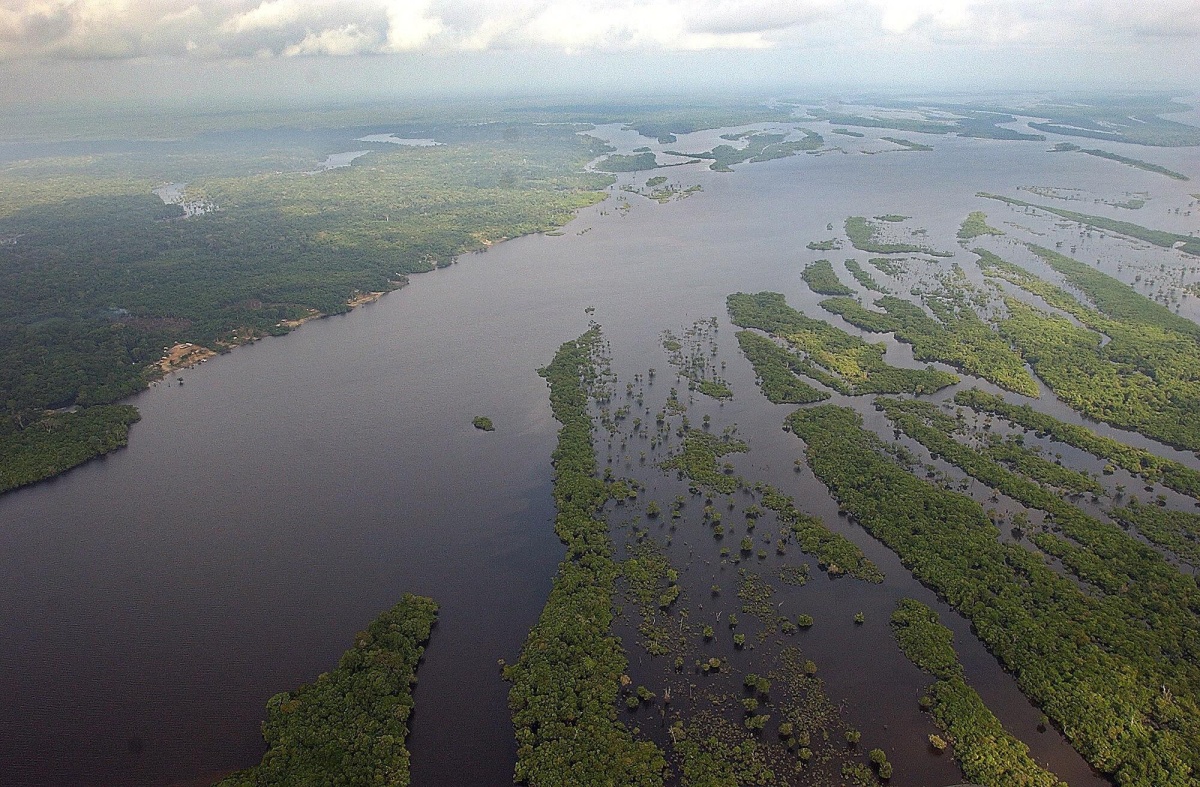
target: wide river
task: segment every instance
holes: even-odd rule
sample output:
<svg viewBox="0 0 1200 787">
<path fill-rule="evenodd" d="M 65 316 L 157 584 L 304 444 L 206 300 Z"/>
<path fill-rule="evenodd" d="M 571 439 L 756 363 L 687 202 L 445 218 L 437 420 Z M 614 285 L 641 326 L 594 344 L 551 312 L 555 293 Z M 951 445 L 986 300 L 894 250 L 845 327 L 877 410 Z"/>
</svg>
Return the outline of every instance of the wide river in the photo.
<svg viewBox="0 0 1200 787">
<path fill-rule="evenodd" d="M 552 531 L 549 465 L 557 428 L 537 368 L 548 362 L 559 344 L 585 331 L 592 306 L 623 369 L 667 368 L 657 335 L 716 315 L 725 345 L 733 340 L 723 305 L 729 292 L 773 289 L 813 314 L 817 300 L 800 279 L 808 241 L 831 237 L 847 215 L 907 214 L 928 231 L 930 245 L 955 250 L 954 231 L 969 210 L 986 209 L 996 222 L 1018 215 L 976 195 L 977 190 L 1013 194 L 1018 186 L 1072 187 L 1104 195 L 1148 191 L 1156 197 L 1137 219 L 1168 229 L 1187 229 L 1185 220 L 1163 211 L 1185 200 L 1186 187 L 1158 176 L 1083 155 L 1045 154 L 1048 144 L 911 136 L 935 146 L 934 152 L 863 155 L 856 148 L 887 148 L 872 131 L 864 140 L 842 139 L 815 123 L 830 143 L 847 143 L 852 152 L 797 156 L 716 173 L 695 165 L 663 170 L 675 183 L 703 186 L 702 193 L 664 205 L 618 191 L 553 235 L 515 239 L 413 280 L 408 287 L 344 316 L 312 322 L 288 336 L 256 343 L 182 373 L 183 386 L 165 382 L 130 400 L 142 413 L 128 448 L 48 482 L 0 498 L 0 785 L 200 785 L 259 759 L 265 701 L 330 669 L 361 627 L 407 592 L 428 594 L 441 603 L 441 616 L 419 675 L 410 745 L 416 786 L 510 784 L 515 752 L 498 659 L 513 660 L 545 600 L 562 548 Z M 956 632 L 969 675 L 998 714 L 1072 785 L 1100 783 L 1057 735 L 1032 733 L 1038 717 L 957 617 L 938 606 Z M 895 647 L 883 655 L 845 653 L 843 678 L 827 681 L 834 697 L 867 700 L 851 712 L 865 731 L 875 703 L 881 718 L 909 719 L 923 676 L 908 673 Z M 784 485 L 801 444 L 777 429 L 782 415 L 755 391 L 745 360 L 731 353 L 729 376 L 738 397 L 727 408 L 756 445 L 770 440 L 755 460 Z M 878 590 L 838 582 L 881 627 L 896 596 L 922 591 L 863 531 L 841 525 L 890 575 Z M 922 752 L 900 760 L 894 785 L 921 785 L 954 775 L 943 763 L 921 771 Z M 1198 176 L 1195 153 L 1111 147 Z M 804 507 L 836 519 L 836 509 L 807 473 Z M 718 132 L 702 132 L 665 147 L 698 151 L 713 146 Z M 653 141 L 609 127 L 603 132 L 625 151 Z M 822 667 L 837 673 L 835 647 L 815 651 Z M 477 414 L 492 417 L 496 432 L 479 432 L 470 423 Z M 642 185 L 647 173 L 620 181 Z"/>
</svg>

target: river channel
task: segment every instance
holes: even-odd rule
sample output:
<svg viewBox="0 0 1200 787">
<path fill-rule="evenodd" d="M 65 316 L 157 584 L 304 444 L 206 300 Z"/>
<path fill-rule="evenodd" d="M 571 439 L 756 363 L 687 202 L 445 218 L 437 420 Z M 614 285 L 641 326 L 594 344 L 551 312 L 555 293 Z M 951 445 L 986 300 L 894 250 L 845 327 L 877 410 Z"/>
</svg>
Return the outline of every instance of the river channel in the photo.
<svg viewBox="0 0 1200 787">
<path fill-rule="evenodd" d="M 799 273 L 816 256 L 804 244 L 831 236 L 847 215 L 905 214 L 967 269 L 974 258 L 954 244 L 954 232 L 969 210 L 986 210 L 995 222 L 1018 215 L 975 192 L 1014 194 L 1020 185 L 1071 187 L 1099 193 L 1152 192 L 1155 214 L 1186 199 L 1184 185 L 1085 155 L 1046 155 L 1049 144 L 912 136 L 935 146 L 934 152 L 833 152 L 738 166 L 732 175 L 692 165 L 660 170 L 675 183 L 704 190 L 665 205 L 618 189 L 657 173 L 622 175 L 609 200 L 583 211 L 557 235 L 518 238 L 461 259 L 347 315 L 310 322 L 288 336 L 261 341 L 181 373 L 183 385 L 162 383 L 129 400 L 143 413 L 126 449 L 45 483 L 0 498 L 0 782 L 6 785 L 200 785 L 257 761 L 263 750 L 259 729 L 267 699 L 330 670 L 361 627 L 407 592 L 431 595 L 442 610 L 420 673 L 410 745 L 416 787 L 511 784 L 515 750 L 498 659 L 513 661 L 544 602 L 563 549 L 551 530 L 550 461 L 556 430 L 538 369 L 594 319 L 603 326 L 620 370 L 667 369 L 658 335 L 716 315 L 735 399 L 718 412 L 753 445 L 743 471 L 775 482 L 860 544 L 890 577 L 882 587 L 832 581 L 815 594 L 818 623 L 853 608 L 867 611 L 871 650 L 836 637 L 811 645 L 833 695 L 871 740 L 890 746 L 900 787 L 954 783 L 956 773 L 923 749 L 904 749 L 921 719 L 914 700 L 926 679 L 891 646 L 885 620 L 895 599 L 909 594 L 935 606 L 953 629 L 969 678 L 1000 717 L 1071 785 L 1103 784 L 1055 732 L 1036 733 L 1038 715 L 958 618 L 910 578 L 895 557 L 836 514 L 836 505 L 810 473 L 792 473 L 803 444 L 778 428 L 788 409 L 770 405 L 755 389 L 748 365 L 737 353 L 724 305 L 729 292 L 775 290 L 809 314 L 822 314 Z M 704 150 L 720 142 L 715 131 L 681 137 L 672 150 Z M 604 132 L 623 151 L 655 142 L 609 126 Z M 1174 169 L 1189 163 L 1171 150 L 1155 159 Z M 494 433 L 473 429 L 476 414 L 492 418 Z M 868 402 L 838 398 L 876 418 Z M 855 146 L 885 146 L 872 132 Z M 893 344 L 888 357 L 903 359 L 907 348 Z"/>
</svg>

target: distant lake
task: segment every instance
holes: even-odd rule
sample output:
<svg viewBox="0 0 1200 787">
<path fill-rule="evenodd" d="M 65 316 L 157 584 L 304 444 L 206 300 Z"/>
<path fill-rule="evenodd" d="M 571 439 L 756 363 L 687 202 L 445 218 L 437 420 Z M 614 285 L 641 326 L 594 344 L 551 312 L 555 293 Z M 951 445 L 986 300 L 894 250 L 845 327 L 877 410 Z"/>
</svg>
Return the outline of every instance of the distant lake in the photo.
<svg viewBox="0 0 1200 787">
<path fill-rule="evenodd" d="M 772 405 L 756 391 L 752 370 L 737 351 L 724 300 L 731 292 L 779 291 L 797 308 L 864 336 L 817 306 L 820 300 L 800 279 L 810 241 L 830 238 L 848 215 L 904 214 L 975 278 L 974 258 L 956 244 L 955 231 L 969 210 L 986 210 L 995 225 L 1023 218 L 974 194 L 1050 185 L 1110 194 L 1147 190 L 1165 210 L 1185 194 L 1187 185 L 1089 156 L 1044 153 L 1049 144 L 905 135 L 936 150 L 875 155 L 886 129 L 850 141 L 812 123 L 838 151 L 737 166 L 732 174 L 713 173 L 702 164 L 661 170 L 675 183 L 704 190 L 666 205 L 619 189 L 642 186 L 651 173 L 623 175 L 608 201 L 584 210 L 557 235 L 514 239 L 426 275 L 373 304 L 246 347 L 180 373 L 185 385 L 159 385 L 129 400 L 142 411 L 127 448 L 48 482 L 0 498 L 0 782 L 9 787 L 201 784 L 262 757 L 260 726 L 268 697 L 310 681 L 333 666 L 359 630 L 408 591 L 431 595 L 442 611 L 420 673 L 410 742 L 414 786 L 492 787 L 511 783 L 515 749 L 498 659 L 513 661 L 543 605 L 563 549 L 552 530 L 551 460 L 557 430 L 538 369 L 594 319 L 603 326 L 621 374 L 656 368 L 671 386 L 659 335 L 716 315 L 733 401 L 707 409 L 751 443 L 746 465 L 860 545 L 888 574 L 883 585 L 810 579 L 804 609 L 781 590 L 785 612 L 840 620 L 864 610 L 874 640 L 860 640 L 853 625 L 829 626 L 804 642 L 834 698 L 869 740 L 888 747 L 897 787 L 931 787 L 960 781 L 953 763 L 911 743 L 928 724 L 915 701 L 930 680 L 900 658 L 883 624 L 898 598 L 911 595 L 934 607 L 953 630 L 967 676 L 1000 718 L 1073 787 L 1104 785 L 1056 732 L 1035 732 L 1040 715 L 972 635 L 966 622 L 915 582 L 895 557 L 845 518 L 812 474 L 793 471 L 803 444 L 779 428 L 788 409 Z M 620 153 L 642 146 L 700 152 L 720 143 L 721 129 L 683 136 L 667 147 L 631 132 L 608 129 Z M 1160 255 L 1108 239 L 1106 265 Z M 867 335 L 887 343 L 890 362 L 913 365 L 911 350 L 886 336 Z M 872 428 L 885 428 L 867 399 L 834 398 L 861 411 Z M 1056 234 L 1092 255 L 1098 249 L 1071 227 Z M 709 569 L 698 567 L 681 581 L 706 590 Z M 377 133 L 356 141 L 436 145 Z M 344 166 L 367 150 L 328 158 L 321 169 Z M 490 416 L 495 432 L 474 429 L 472 416 Z M 629 639 L 632 671 L 646 658 Z M 1179 222 L 1155 207 L 1155 226 Z M 1043 409 L 1080 421 L 1049 401 Z M 1180 313 L 1196 318 L 1195 298 Z"/>
<path fill-rule="evenodd" d="M 372 152 L 368 150 L 362 150 L 334 154 L 330 154 L 324 161 L 319 164 L 315 170 L 309 172 L 308 174 L 318 174 L 322 172 L 338 168 L 350 166 L 353 161 Z"/>
</svg>

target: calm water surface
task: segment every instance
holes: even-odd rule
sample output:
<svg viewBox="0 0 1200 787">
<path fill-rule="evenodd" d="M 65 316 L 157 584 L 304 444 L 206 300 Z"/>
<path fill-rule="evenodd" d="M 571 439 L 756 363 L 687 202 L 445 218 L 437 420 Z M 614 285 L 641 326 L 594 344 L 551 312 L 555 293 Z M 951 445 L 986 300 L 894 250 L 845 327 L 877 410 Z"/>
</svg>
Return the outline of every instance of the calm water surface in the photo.
<svg viewBox="0 0 1200 787">
<path fill-rule="evenodd" d="M 936 145 L 935 153 L 802 155 L 719 174 L 691 166 L 662 171 L 683 185 L 702 184 L 704 192 L 664 207 L 631 194 L 629 215 L 620 216 L 613 199 L 582 212 L 558 237 L 524 237 L 471 256 L 347 316 L 313 322 L 291 335 L 243 348 L 182 374 L 185 385 L 160 385 L 130 400 L 143 412 L 128 448 L 47 483 L 0 498 L 0 784 L 15 785 L 199 784 L 256 761 L 264 750 L 258 731 L 266 699 L 329 670 L 360 628 L 407 591 L 432 595 L 443 609 L 421 672 L 410 747 L 417 786 L 510 784 L 515 749 L 496 659 L 513 660 L 544 602 L 562 548 L 553 534 L 549 460 L 557 431 L 537 368 L 587 326 L 589 305 L 612 343 L 617 364 L 632 371 L 668 366 L 657 343 L 658 332 L 717 314 L 737 399 L 720 416 L 737 422 L 753 447 L 744 474 L 778 475 L 802 503 L 859 542 L 889 575 L 879 589 L 852 582 L 827 583 L 816 619 L 865 608 L 871 626 L 883 627 L 895 598 L 908 594 L 935 603 L 887 551 L 836 515 L 834 503 L 809 474 L 791 477 L 801 443 L 778 429 L 784 412 L 755 393 L 749 367 L 734 352 L 723 303 L 729 292 L 774 289 L 813 314 L 818 300 L 799 278 L 809 240 L 830 237 L 846 216 L 902 212 L 930 231 L 931 245 L 954 250 L 953 233 L 968 210 L 985 209 L 995 221 L 1020 217 L 973 194 L 1032 184 L 1112 191 L 1154 191 L 1164 209 L 1187 190 L 1152 174 L 1120 167 L 1087 156 L 1046 156 L 1046 144 L 912 137 Z M 856 724 L 880 741 L 922 722 L 910 691 L 927 681 L 894 650 L 874 652 L 833 636 L 808 643 L 835 698 L 869 697 L 848 710 Z M 1075 785 L 1099 782 L 1057 736 L 1033 733 L 1038 716 L 957 617 L 940 607 L 975 685 L 1007 724 Z M 893 752 L 901 786 L 954 775 L 922 752 Z M 713 131 L 670 145 L 679 150 L 710 148 Z M 473 415 L 491 416 L 498 430 L 485 434 L 470 426 Z M 652 143 L 631 133 L 613 137 L 623 149 Z"/>
</svg>

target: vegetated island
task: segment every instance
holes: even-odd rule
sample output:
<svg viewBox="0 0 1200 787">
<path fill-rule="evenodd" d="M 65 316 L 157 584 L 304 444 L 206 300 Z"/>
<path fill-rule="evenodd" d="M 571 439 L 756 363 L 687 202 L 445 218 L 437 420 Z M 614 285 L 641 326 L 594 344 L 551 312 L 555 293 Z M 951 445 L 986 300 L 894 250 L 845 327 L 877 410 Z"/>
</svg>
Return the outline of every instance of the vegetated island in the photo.
<svg viewBox="0 0 1200 787">
<path fill-rule="evenodd" d="M 893 632 L 905 656 L 918 667 L 937 679 L 921 699 L 921 705 L 928 710 L 939 727 L 947 733 L 949 742 L 935 735 L 930 735 L 930 743 L 935 749 L 942 750 L 951 742 L 964 773 L 973 783 L 986 787 L 1010 787 L 1015 784 L 1030 787 L 1066 787 L 1055 775 L 1043 769 L 1031 758 L 1027 745 L 1007 732 L 976 691 L 965 682 L 962 666 L 953 648 L 951 631 L 942 625 L 932 609 L 912 599 L 901 599 L 891 618 Z"/>
<path fill-rule="evenodd" d="M 654 153 L 649 151 L 631 155 L 625 154 L 613 154 L 609 155 L 595 165 L 595 169 L 604 172 L 616 173 L 635 172 L 655 169 L 659 167 Z"/>
<path fill-rule="evenodd" d="M 888 294 L 889 290 L 878 283 L 872 275 L 872 274 L 865 270 L 857 260 L 851 258 L 845 260 L 844 263 L 847 269 L 858 283 L 866 289 L 883 294 Z"/>
<path fill-rule="evenodd" d="M 919 143 L 903 138 L 884 136 L 880 138 L 899 146 L 904 149 L 912 151 L 923 152 L 932 151 L 934 148 L 930 145 Z"/>
<path fill-rule="evenodd" d="M 488 432 L 496 430 L 492 421 L 488 416 L 475 416 L 472 422 L 474 427 L 479 430 Z"/>
<path fill-rule="evenodd" d="M 1077 518 L 1072 536 L 1086 539 L 1079 547 L 1057 536 L 1038 540 L 1070 563 L 1069 570 L 1104 595 L 1095 597 L 1070 578 L 1058 575 L 1040 556 L 1019 545 L 999 542 L 997 529 L 974 499 L 919 479 L 886 454 L 882 441 L 864 428 L 861 416 L 847 408 L 822 405 L 794 413 L 786 422 L 805 443 L 807 462 L 843 507 L 869 532 L 898 554 L 918 578 L 970 619 L 980 638 L 1015 677 L 1019 686 L 1059 727 L 1088 762 L 1123 785 L 1185 787 L 1200 764 L 1200 732 L 1195 703 L 1197 674 L 1190 653 L 1195 647 L 1195 616 L 1184 629 L 1177 626 L 1192 592 L 1175 595 L 1188 580 L 1173 567 L 1157 564 L 1148 547 L 1135 548 L 1129 561 L 1154 570 L 1144 581 L 1126 574 L 1120 552 L 1137 542 L 1128 537 L 1109 546 L 1104 539 L 1120 528 L 1101 526 L 1097 539 L 1087 535 L 1092 526 Z M 1177 599 L 1169 606 L 1169 622 L 1146 626 L 1156 599 Z M 1133 599 L 1123 600 L 1122 581 L 1139 590 Z M 1172 590 L 1157 594 L 1150 586 L 1167 578 Z M 1159 654 L 1178 651 L 1182 657 L 1164 661 Z M 1121 566 L 1105 569 L 1110 558 Z"/>
<path fill-rule="evenodd" d="M 805 267 L 801 274 L 801 278 L 815 292 L 819 294 L 842 296 L 850 296 L 855 294 L 855 290 L 841 283 L 829 260 L 818 260 Z"/>
<path fill-rule="evenodd" d="M 716 425 L 706 416 L 700 429 L 688 427 L 687 406 L 671 388 L 652 426 L 629 415 L 635 405 L 647 413 L 655 411 L 647 396 L 659 400 L 652 373 L 632 375 L 621 396 L 610 358 L 603 357 L 592 393 L 602 433 L 608 433 L 610 460 L 602 474 L 612 501 L 607 517 L 612 535 L 627 557 L 619 562 L 617 622 L 631 651 L 635 642 L 651 659 L 632 659 L 620 681 L 618 707 L 636 739 L 665 722 L 669 738 L 654 736 L 669 755 L 672 782 L 677 776 L 683 784 L 773 784 L 801 772 L 806 782 L 877 787 L 877 778 L 891 773 L 892 764 L 857 747 L 862 735 L 848 726 L 822 686 L 817 664 L 784 639 L 814 625 L 811 614 L 787 615 L 780 610 L 771 573 L 789 586 L 807 583 L 810 563 L 785 560 L 796 544 L 831 576 L 879 583 L 883 575 L 853 542 L 827 528 L 819 518 L 800 512 L 794 500 L 768 484 L 749 481 L 734 473 L 731 457 L 748 449 L 731 424 L 715 434 Z M 709 533 L 695 548 L 711 550 L 713 561 L 738 566 L 735 592 L 703 588 L 703 605 L 688 597 L 693 588 L 680 577 L 693 567 L 672 563 L 671 537 L 693 538 L 676 528 Z M 680 493 L 667 508 L 650 499 L 642 513 L 632 509 L 648 488 L 636 479 L 617 477 L 613 471 L 639 454 L 639 465 L 658 468 L 675 479 L 666 482 L 705 502 L 702 509 Z M 682 437 L 664 461 L 645 462 L 648 454 L 673 442 Z M 745 535 L 736 546 L 724 546 L 722 539 L 743 528 Z M 721 641 L 742 654 L 735 659 L 722 653 Z M 740 519 L 732 495 L 746 496 Z M 773 543 L 772 556 L 759 544 L 758 540 Z M 717 495 L 727 496 L 726 506 L 715 505 Z"/>
<path fill-rule="evenodd" d="M 987 224 L 987 215 L 982 211 L 972 211 L 961 225 L 956 236 L 961 240 L 969 240 L 986 235 L 999 236 L 1004 234 L 1004 232 Z"/>
<path fill-rule="evenodd" d="M 951 257 L 954 253 L 937 251 L 922 245 L 898 242 L 881 242 L 880 238 L 884 230 L 864 217 L 852 216 L 845 219 L 845 231 L 853 246 L 860 251 L 877 254 L 906 254 L 919 253 L 939 257 Z M 893 217 L 890 215 L 886 217 L 876 217 L 881 220 L 896 223 L 907 218 L 902 216 Z"/>
<path fill-rule="evenodd" d="M 788 157 L 800 152 L 818 150 L 825 144 L 821 134 L 808 130 L 804 130 L 804 136 L 801 140 L 786 141 L 787 134 L 752 132 L 745 134 L 746 146 L 739 148 L 729 145 L 720 145 L 707 152 L 695 153 L 685 153 L 674 151 L 666 151 L 669 155 L 685 156 L 690 158 L 711 160 L 710 169 L 721 172 L 731 172 L 733 165 L 749 161 L 753 163 Z"/>
<path fill-rule="evenodd" d="M 1072 143 L 1058 143 L 1049 152 L 1079 152 L 1113 161 L 1146 171 L 1164 175 L 1177 180 L 1186 181 L 1191 180 L 1188 176 L 1159 165 L 1132 158 L 1127 157 L 1099 149 L 1084 149 Z"/>
<path fill-rule="evenodd" d="M 1048 312 L 1011 297 L 1004 300 L 1009 315 L 997 322 L 1000 335 L 1014 346 L 1038 376 L 1063 401 L 1087 417 L 1139 432 L 1171 446 L 1200 451 L 1200 394 L 1193 383 L 1200 375 L 1200 327 L 1103 273 L 1049 249 L 1030 244 L 1029 249 L 1093 302 L 1095 308 L 1083 305 L 1074 295 L 983 249 L 973 250 L 986 276 L 1006 281 L 1042 299 L 1054 312 Z"/>
<path fill-rule="evenodd" d="M 1192 236 L 1151 229 L 1134 223 L 1079 213 L 1062 209 L 1039 205 L 1004 196 L 980 192 L 977 196 L 1004 202 L 1011 205 L 1041 210 L 1084 225 L 1094 229 L 1105 230 L 1141 240 L 1163 248 L 1174 248 L 1191 255 L 1200 256 L 1200 238 Z"/>
<path fill-rule="evenodd" d="M 843 125 L 892 129 L 902 131 L 1009 140 L 1044 141 L 1046 136 L 1004 128 L 1002 124 L 1018 122 L 1018 116 L 1042 118 L 1046 121 L 1029 121 L 1029 127 L 1042 132 L 1151 146 L 1188 146 L 1200 144 L 1200 130 L 1196 126 L 1164 118 L 1164 114 L 1186 111 L 1189 107 L 1165 95 L 1104 93 L 1076 95 L 1025 102 L 967 102 L 963 103 L 876 99 L 874 103 L 886 109 L 903 111 L 907 116 L 886 115 L 879 118 L 850 113 L 854 110 L 839 106 L 837 111 L 808 107 L 809 115 Z M 909 117 L 913 112 L 925 114 L 918 118 Z"/>
<path fill-rule="evenodd" d="M 1176 491 L 1200 500 L 1200 472 L 1178 462 L 1097 434 L 1090 429 L 1065 422 L 1035 410 L 1028 405 L 1017 405 L 1007 402 L 1001 397 L 974 388 L 956 392 L 954 401 L 979 412 L 995 414 L 1015 425 L 1080 449 L 1151 482 L 1159 482 Z"/>
<path fill-rule="evenodd" d="M 400 603 L 371 622 L 367 629 L 356 636 L 354 647 L 344 653 L 335 669 L 320 676 L 314 683 L 273 696 L 267 703 L 268 716 L 261 730 L 269 747 L 260 764 L 222 779 L 216 787 L 265 787 L 269 785 L 355 785 L 382 784 L 406 787 L 410 784 L 409 753 L 406 744 L 409 717 L 414 707 L 411 691 L 424 649 L 437 618 L 438 605 L 430 598 L 406 594 Z"/>
<path fill-rule="evenodd" d="M 539 620 L 531 629 L 516 663 L 505 667 L 502 674 L 511 684 L 509 699 L 517 740 L 516 781 L 539 785 L 573 783 L 584 774 L 588 783 L 652 787 L 663 784 L 666 757 L 654 743 L 637 740 L 617 717 L 617 697 L 628 659 L 619 639 L 611 633 L 617 565 L 613 559 L 607 521 L 599 514 L 610 493 L 605 482 L 597 478 L 587 386 L 598 374 L 593 358 L 602 340 L 599 328 L 594 326 L 576 340 L 562 344 L 551 363 L 539 372 L 549 383 L 552 412 L 562 425 L 554 455 L 553 493 L 557 508 L 555 531 L 568 547 Z"/>
<path fill-rule="evenodd" d="M 718 374 L 716 367 L 710 367 L 710 358 L 716 354 L 717 318 L 713 317 L 706 320 L 697 320 L 680 337 L 669 330 L 663 332 L 661 339 L 662 348 L 668 353 L 668 360 L 681 378 L 688 380 L 689 389 L 718 400 L 731 400 L 734 394 L 727 381 Z"/>
<path fill-rule="evenodd" d="M 955 264 L 950 273 L 938 277 L 939 289 L 922 294 L 922 301 L 932 314 L 928 314 L 921 306 L 888 294 L 873 303 L 883 311 L 872 311 L 851 297 L 834 297 L 821 302 L 822 308 L 841 317 L 856 327 L 876 333 L 893 333 L 896 338 L 913 346 L 914 359 L 943 362 L 1012 391 L 1033 397 L 1039 394 L 1037 383 L 1025 369 L 1023 360 L 1006 341 L 978 316 L 971 303 L 973 291 L 960 268 Z M 874 282 L 873 278 L 860 269 L 862 276 Z M 827 287 L 817 292 L 832 292 L 833 287 Z"/>
<path fill-rule="evenodd" d="M 807 317 L 787 304 L 782 293 L 762 292 L 755 294 L 735 293 L 727 297 L 727 306 L 732 322 L 739 327 L 758 329 L 785 343 L 790 352 L 786 361 L 759 343 L 748 345 L 757 351 L 761 362 L 769 363 L 773 389 L 784 390 L 778 378 L 787 374 L 800 373 L 843 394 L 860 395 L 871 393 L 931 393 L 959 382 L 957 376 L 931 368 L 907 369 L 892 366 L 884 361 L 885 345 L 868 343 L 825 322 Z M 769 379 L 764 375 L 760 375 L 760 380 Z"/>
</svg>

